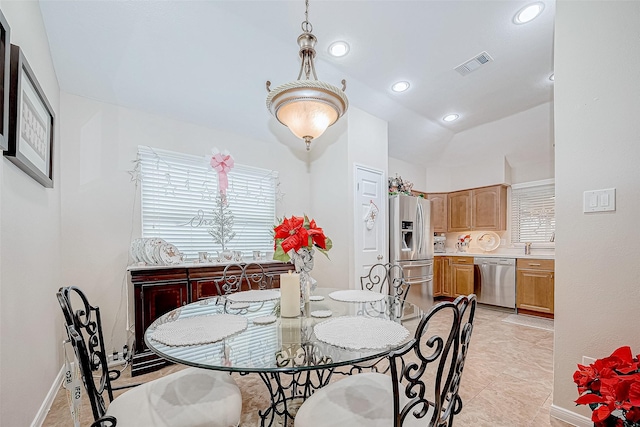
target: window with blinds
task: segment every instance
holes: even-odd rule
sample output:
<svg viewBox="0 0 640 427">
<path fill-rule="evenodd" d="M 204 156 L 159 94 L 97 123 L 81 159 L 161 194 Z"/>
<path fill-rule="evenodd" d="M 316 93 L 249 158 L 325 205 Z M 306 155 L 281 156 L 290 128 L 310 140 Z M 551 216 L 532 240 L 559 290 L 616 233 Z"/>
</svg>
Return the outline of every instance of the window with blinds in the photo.
<svg viewBox="0 0 640 427">
<path fill-rule="evenodd" d="M 213 226 L 213 211 L 220 208 L 218 198 L 218 175 L 210 166 L 208 157 L 190 155 L 142 146 L 138 146 L 139 172 L 141 188 L 142 237 L 159 237 L 174 245 L 189 259 L 197 258 L 198 251 L 214 252 L 223 250 L 221 245 L 215 243 L 209 231 Z M 235 236 L 227 245 L 227 249 L 242 251 L 244 256 L 252 255 L 252 250 L 273 251 L 272 231 L 275 221 L 277 180 L 278 172 L 236 164 L 228 175 L 227 206 L 233 218 L 233 229 Z"/>
<path fill-rule="evenodd" d="M 527 242 L 536 243 L 548 243 L 554 240 L 555 234 L 555 186 L 553 182 L 546 181 L 512 186 L 511 199 L 511 239 L 512 243 L 523 243 Z"/>
</svg>

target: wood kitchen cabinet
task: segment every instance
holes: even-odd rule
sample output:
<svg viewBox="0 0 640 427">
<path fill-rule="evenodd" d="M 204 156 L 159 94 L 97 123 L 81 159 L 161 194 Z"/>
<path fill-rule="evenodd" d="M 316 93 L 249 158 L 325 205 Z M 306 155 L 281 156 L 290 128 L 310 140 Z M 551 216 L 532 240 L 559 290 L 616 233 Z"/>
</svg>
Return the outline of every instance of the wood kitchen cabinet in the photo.
<svg viewBox="0 0 640 427">
<path fill-rule="evenodd" d="M 507 190 L 507 186 L 497 186 L 485 187 L 472 190 L 472 229 L 477 230 L 506 230 Z"/>
<path fill-rule="evenodd" d="M 448 193 L 447 197 L 448 203 L 448 231 L 453 232 L 460 232 L 472 230 L 484 230 L 501 231 L 506 230 L 506 217 L 507 187 L 502 185 L 498 185 Z"/>
<path fill-rule="evenodd" d="M 467 257 L 453 256 L 449 257 L 441 256 L 436 256 L 434 262 L 433 297 L 447 297 L 454 298 L 460 295 L 467 295 L 473 293 L 474 289 L 474 268 L 473 257 Z"/>
<path fill-rule="evenodd" d="M 467 231 L 472 229 L 472 214 L 471 210 L 472 202 L 472 190 L 463 190 L 465 191 L 460 191 L 449 193 L 447 198 L 448 202 L 448 231 Z"/>
<path fill-rule="evenodd" d="M 434 257 L 433 270 L 433 296 L 436 297 L 446 296 L 450 296 L 450 287 L 448 281 L 448 276 L 447 272 L 449 267 L 449 257 L 441 256 Z"/>
<path fill-rule="evenodd" d="M 135 335 L 131 373 L 134 376 L 159 369 L 168 363 L 149 351 L 144 342 L 144 332 L 154 320 L 166 313 L 181 306 L 201 299 L 213 297 L 218 294 L 216 283 L 222 276 L 225 264 L 209 265 L 190 265 L 183 267 L 170 268 L 162 267 L 130 267 L 131 280 L 134 290 L 134 303 Z M 260 263 L 266 274 L 273 276 L 272 287 L 279 287 L 279 275 L 293 269 L 293 265 L 289 263 L 274 262 Z M 248 274 L 259 271 L 259 267 L 250 265 L 246 268 Z"/>
<path fill-rule="evenodd" d="M 451 296 L 456 297 L 460 295 L 468 295 L 474 293 L 474 261 L 473 257 L 451 257 L 450 282 Z"/>
<path fill-rule="evenodd" d="M 544 259 L 534 259 L 522 258 L 517 260 L 516 279 L 516 306 L 519 312 L 526 314 L 531 314 L 540 315 L 546 317 L 553 317 L 554 309 L 554 260 Z"/>
<path fill-rule="evenodd" d="M 431 220 L 433 227 L 433 232 L 442 233 L 448 232 L 448 217 L 447 213 L 448 209 L 447 193 L 432 193 L 427 195 L 427 199 L 431 202 Z"/>
</svg>

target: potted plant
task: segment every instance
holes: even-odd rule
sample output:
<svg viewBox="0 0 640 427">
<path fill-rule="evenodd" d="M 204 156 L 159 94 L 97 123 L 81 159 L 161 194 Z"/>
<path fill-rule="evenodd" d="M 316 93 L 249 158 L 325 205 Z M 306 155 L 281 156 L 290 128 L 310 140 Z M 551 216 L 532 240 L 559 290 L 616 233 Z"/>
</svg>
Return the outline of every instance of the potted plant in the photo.
<svg viewBox="0 0 640 427">
<path fill-rule="evenodd" d="M 598 360 L 587 366 L 578 364 L 578 369 L 573 376 L 574 381 L 577 385 L 580 396 L 575 402 L 579 405 L 586 404 L 593 410 L 592 419 L 595 427 L 640 427 L 640 368 L 639 355 L 633 356 L 630 347 L 624 346 L 614 351 L 610 356 Z"/>
</svg>

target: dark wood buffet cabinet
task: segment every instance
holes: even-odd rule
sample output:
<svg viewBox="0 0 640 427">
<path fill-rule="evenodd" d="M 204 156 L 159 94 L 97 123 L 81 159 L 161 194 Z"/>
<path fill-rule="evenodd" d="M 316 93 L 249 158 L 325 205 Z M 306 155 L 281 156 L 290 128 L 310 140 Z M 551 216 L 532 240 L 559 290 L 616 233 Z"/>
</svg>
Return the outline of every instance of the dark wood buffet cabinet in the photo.
<svg viewBox="0 0 640 427">
<path fill-rule="evenodd" d="M 144 333 L 146 329 L 155 319 L 172 310 L 186 304 L 218 295 L 216 283 L 222 276 L 225 264 L 189 264 L 189 265 L 170 267 L 159 267 L 149 266 L 129 268 L 131 283 L 133 287 L 134 303 L 135 337 L 131 373 L 134 376 L 157 370 L 168 363 L 148 350 L 144 342 Z M 273 277 L 272 287 L 279 287 L 279 275 L 295 268 L 292 264 L 279 262 L 264 262 L 258 264 L 264 269 L 265 273 Z M 260 267 L 256 264 L 247 266 L 247 274 L 259 271 Z"/>
</svg>

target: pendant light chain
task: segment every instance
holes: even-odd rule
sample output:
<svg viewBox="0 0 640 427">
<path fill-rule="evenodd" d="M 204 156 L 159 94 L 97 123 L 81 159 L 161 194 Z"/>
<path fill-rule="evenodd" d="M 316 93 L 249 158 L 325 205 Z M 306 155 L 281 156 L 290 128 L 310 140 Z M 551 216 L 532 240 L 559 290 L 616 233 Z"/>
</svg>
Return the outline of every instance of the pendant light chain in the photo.
<svg viewBox="0 0 640 427">
<path fill-rule="evenodd" d="M 342 89 L 318 80 L 316 73 L 314 61 L 317 39 L 312 33 L 313 27 L 308 18 L 309 6 L 309 0 L 305 0 L 305 19 L 301 25 L 303 33 L 297 39 L 301 61 L 298 77 L 295 81 L 283 84 L 272 90 L 270 81 L 266 81 L 266 88 L 269 93 L 266 101 L 267 107 L 280 123 L 288 127 L 294 134 L 305 142 L 308 152 L 312 140 L 320 136 L 330 126 L 343 116 L 348 108 L 348 100 L 344 92 L 347 83 L 342 79 Z"/>
<path fill-rule="evenodd" d="M 311 23 L 309 22 L 308 18 L 309 0 L 305 0 L 305 19 L 302 23 L 301 25 L 302 31 L 306 33 L 310 33 L 313 31 L 313 27 Z"/>
</svg>

